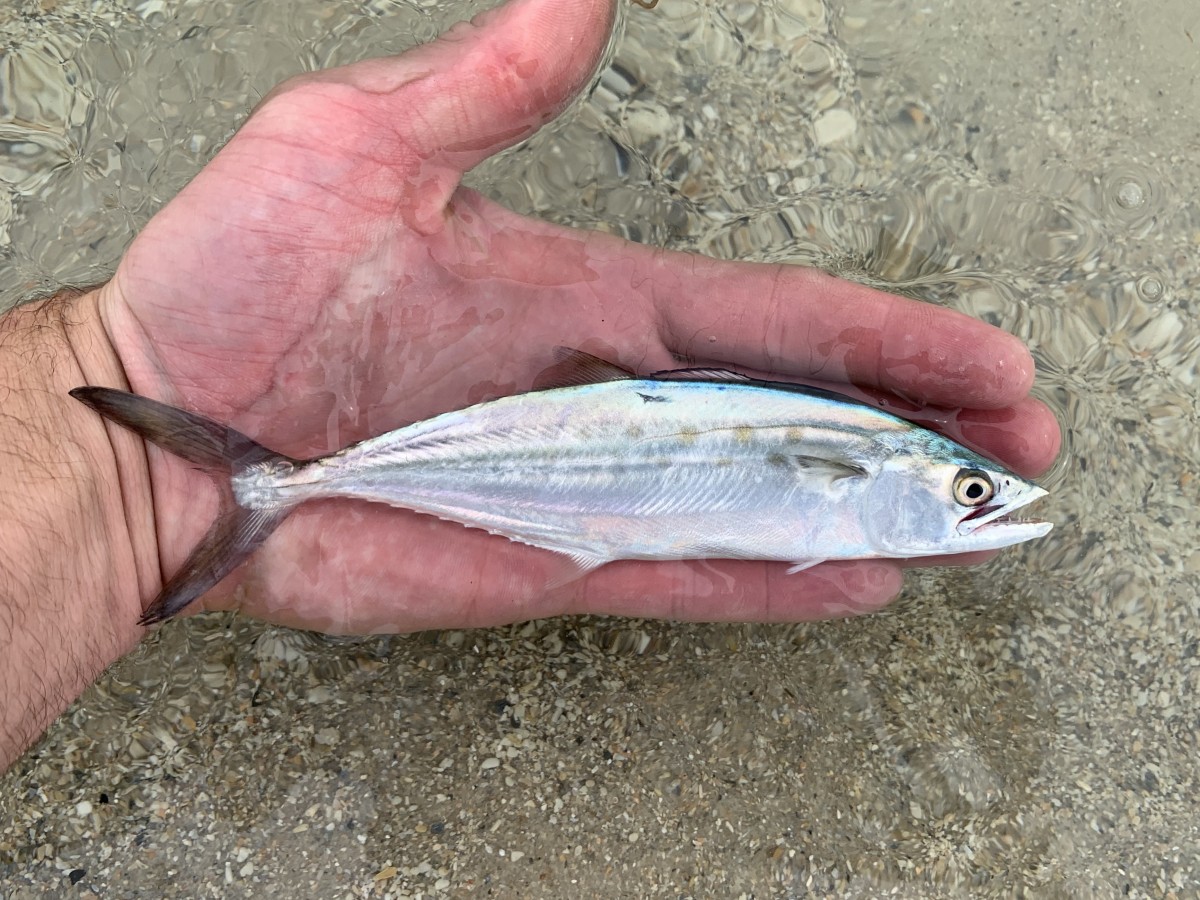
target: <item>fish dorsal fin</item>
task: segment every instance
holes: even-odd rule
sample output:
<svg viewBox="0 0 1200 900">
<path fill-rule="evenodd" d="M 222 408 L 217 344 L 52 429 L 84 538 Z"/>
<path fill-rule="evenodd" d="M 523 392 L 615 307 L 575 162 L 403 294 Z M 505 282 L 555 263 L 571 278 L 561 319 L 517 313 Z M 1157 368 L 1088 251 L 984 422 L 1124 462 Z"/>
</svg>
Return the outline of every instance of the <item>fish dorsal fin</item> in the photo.
<svg viewBox="0 0 1200 900">
<path fill-rule="evenodd" d="M 798 394 L 814 398 L 838 402 L 883 412 L 889 414 L 878 405 L 844 394 L 832 389 L 799 383 L 774 381 L 756 378 L 725 369 L 717 368 L 696 367 L 656 372 L 644 378 L 660 381 L 737 383 Z"/>
<path fill-rule="evenodd" d="M 693 381 L 716 382 L 750 382 L 754 380 L 743 374 L 724 369 L 699 367 L 660 371 L 647 376 L 648 379 L 662 381 Z"/>
<path fill-rule="evenodd" d="M 632 379 L 637 377 L 634 372 L 578 349 L 559 346 L 555 351 L 555 364 L 539 375 L 535 383 L 535 390 L 545 390 Z"/>
<path fill-rule="evenodd" d="M 791 382 L 778 382 L 751 377 L 735 371 L 713 367 L 694 367 L 659 371 L 643 376 L 623 367 L 581 350 L 560 346 L 555 349 L 555 363 L 535 379 L 533 390 L 544 390 L 642 378 L 646 380 L 677 382 L 733 383 L 784 391 L 880 411 L 880 406 L 826 388 Z"/>
</svg>

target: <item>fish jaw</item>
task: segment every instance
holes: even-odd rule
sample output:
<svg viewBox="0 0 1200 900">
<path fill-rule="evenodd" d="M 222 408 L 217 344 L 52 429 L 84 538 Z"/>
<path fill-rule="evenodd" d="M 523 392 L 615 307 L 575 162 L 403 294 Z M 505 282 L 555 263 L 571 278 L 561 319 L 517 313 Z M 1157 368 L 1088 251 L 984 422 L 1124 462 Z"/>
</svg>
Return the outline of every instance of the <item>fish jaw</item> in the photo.
<svg viewBox="0 0 1200 900">
<path fill-rule="evenodd" d="M 1050 522 L 1014 520 L 1007 518 L 1015 511 L 1047 495 L 1048 491 L 1032 483 L 1026 483 L 1006 497 L 1005 502 L 985 505 L 962 519 L 957 527 L 960 545 L 966 550 L 986 550 L 1003 548 L 1044 536 L 1054 527 Z"/>
</svg>

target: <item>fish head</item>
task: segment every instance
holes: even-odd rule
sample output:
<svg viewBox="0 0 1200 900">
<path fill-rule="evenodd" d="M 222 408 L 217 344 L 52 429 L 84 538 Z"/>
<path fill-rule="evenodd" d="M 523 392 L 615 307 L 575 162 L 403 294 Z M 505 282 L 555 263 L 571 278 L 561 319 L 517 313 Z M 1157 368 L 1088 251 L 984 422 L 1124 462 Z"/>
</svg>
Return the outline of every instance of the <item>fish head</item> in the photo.
<svg viewBox="0 0 1200 900">
<path fill-rule="evenodd" d="M 1043 536 L 1053 528 L 1051 523 L 1018 520 L 1009 517 L 1017 510 L 1048 494 L 1045 489 L 1002 467 L 968 451 L 947 461 L 928 458 L 925 454 L 901 455 L 887 460 L 872 481 L 865 513 L 868 538 L 883 556 L 914 557 L 997 549 Z"/>
</svg>

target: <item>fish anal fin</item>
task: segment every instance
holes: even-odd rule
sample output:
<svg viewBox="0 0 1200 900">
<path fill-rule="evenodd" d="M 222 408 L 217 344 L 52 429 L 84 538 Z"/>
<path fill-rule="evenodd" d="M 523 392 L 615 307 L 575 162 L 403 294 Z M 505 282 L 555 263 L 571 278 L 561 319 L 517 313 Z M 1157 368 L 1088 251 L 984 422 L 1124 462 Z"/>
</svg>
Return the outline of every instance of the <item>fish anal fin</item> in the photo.
<svg viewBox="0 0 1200 900">
<path fill-rule="evenodd" d="M 544 589 L 549 591 L 570 583 L 582 577 L 610 561 L 609 559 L 580 551 L 568 551 L 554 550 L 559 559 L 557 568 L 547 579 Z"/>
<path fill-rule="evenodd" d="M 534 390 L 544 390 L 626 380 L 637 377 L 634 372 L 581 350 L 560 346 L 555 349 L 555 362 L 551 367 L 539 374 L 534 383 Z"/>
</svg>

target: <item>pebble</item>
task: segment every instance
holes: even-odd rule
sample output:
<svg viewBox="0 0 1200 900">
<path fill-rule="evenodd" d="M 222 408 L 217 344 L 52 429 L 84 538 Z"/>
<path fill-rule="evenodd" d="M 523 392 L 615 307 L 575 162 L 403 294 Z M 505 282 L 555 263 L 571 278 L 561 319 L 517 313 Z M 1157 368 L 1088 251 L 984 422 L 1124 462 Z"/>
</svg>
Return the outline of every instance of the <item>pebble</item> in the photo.
<svg viewBox="0 0 1200 900">
<path fill-rule="evenodd" d="M 822 113 L 814 123 L 814 130 L 818 144 L 825 146 L 846 140 L 857 131 L 857 122 L 853 114 L 845 109 L 833 108 Z"/>
</svg>

